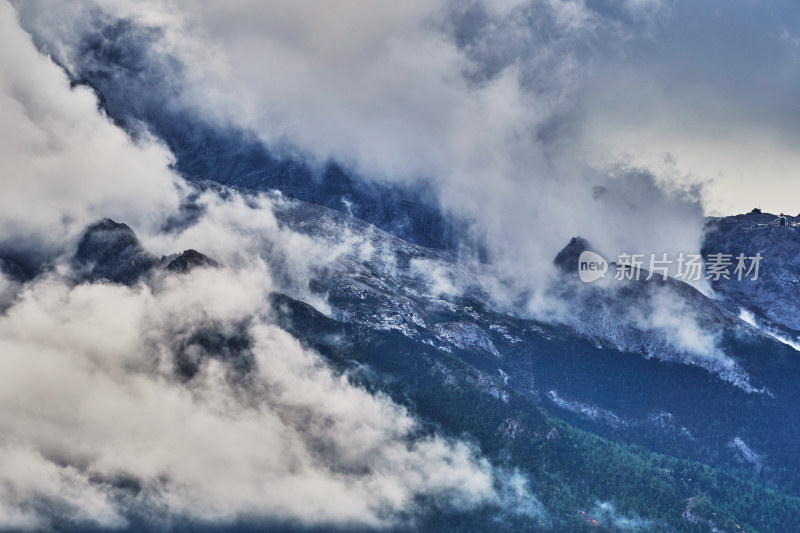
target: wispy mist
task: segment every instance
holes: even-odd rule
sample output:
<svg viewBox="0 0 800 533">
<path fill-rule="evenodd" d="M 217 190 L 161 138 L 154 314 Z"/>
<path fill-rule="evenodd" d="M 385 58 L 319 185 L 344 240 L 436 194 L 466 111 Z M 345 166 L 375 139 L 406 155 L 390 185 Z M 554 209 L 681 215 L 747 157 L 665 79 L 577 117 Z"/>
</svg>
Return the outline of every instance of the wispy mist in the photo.
<svg viewBox="0 0 800 533">
<path fill-rule="evenodd" d="M 600 169 L 586 165 L 573 133 L 581 110 L 578 95 L 592 73 L 592 49 L 637 36 L 636 26 L 624 26 L 579 2 L 413 2 L 390 6 L 358 1 L 335 5 L 310 2 L 242 2 L 237 3 L 151 2 L 133 7 L 123 2 L 84 2 L 62 8 L 58 16 L 32 2 L 20 6 L 23 20 L 46 49 L 55 51 L 61 63 L 79 72 L 80 44 L 88 35 L 103 42 L 96 29 L 110 19 L 129 20 L 153 31 L 141 33 L 170 107 L 181 106 L 222 125 L 234 125 L 256 133 L 269 148 L 320 166 L 332 159 L 366 183 L 430 184 L 440 210 L 469 224 L 468 238 L 484 243 L 491 262 L 518 286 L 541 291 L 551 270 L 550 260 L 572 236 L 583 235 L 609 254 L 624 250 L 693 251 L 698 249 L 702 226 L 700 188 L 661 171 L 658 175 L 621 164 Z M 658 12 L 660 4 L 635 2 L 625 7 L 634 17 Z"/>
<path fill-rule="evenodd" d="M 292 232 L 276 222 L 269 198 L 207 192 L 193 195 L 197 218 L 173 228 L 191 189 L 169 169 L 170 153 L 148 137 L 133 141 L 98 110 L 96 95 L 84 87 L 72 87 L 63 71 L 35 48 L 29 36 L 17 25 L 12 7 L 0 4 L 0 103 L 4 184 L 15 194 L 4 196 L 0 218 L 0 246 L 5 253 L 39 261 L 45 269 L 25 284 L 0 273 L 4 311 L 0 318 L 0 528 L 48 529 L 60 524 L 114 528 L 130 526 L 131 517 L 159 530 L 182 518 L 215 524 L 265 518 L 313 524 L 386 526 L 415 518 L 418 498 L 434 498 L 445 507 L 460 509 L 486 504 L 523 506 L 534 514 L 542 511 L 522 477 L 497 471 L 472 444 L 423 431 L 413 415 L 383 395 L 367 393 L 273 323 L 268 295 L 278 288 L 307 297 L 324 310 L 324 300 L 306 292 L 311 271 L 353 248 L 346 235 L 333 243 Z M 223 264 L 182 274 L 161 270 L 129 286 L 98 281 L 80 282 L 71 262 L 81 231 L 100 217 L 113 217 L 132 225 L 149 251 L 165 254 L 198 247 Z M 228 339 L 225 351 L 214 347 L 213 339 Z M 179 371 L 191 363 L 191 373 Z"/>
</svg>

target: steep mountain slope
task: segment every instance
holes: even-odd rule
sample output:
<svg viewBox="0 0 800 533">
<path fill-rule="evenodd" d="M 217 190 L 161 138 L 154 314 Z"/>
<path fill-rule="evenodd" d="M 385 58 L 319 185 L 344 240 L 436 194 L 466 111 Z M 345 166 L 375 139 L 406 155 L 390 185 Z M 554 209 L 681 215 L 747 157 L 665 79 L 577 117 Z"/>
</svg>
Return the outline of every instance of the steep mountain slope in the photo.
<svg viewBox="0 0 800 533">
<path fill-rule="evenodd" d="M 622 19 L 578 17 L 599 2 L 540 2 L 525 6 L 443 6 L 463 14 L 424 20 L 446 35 L 413 32 L 411 49 L 393 37 L 388 49 L 415 68 L 410 71 L 377 53 L 379 79 L 402 73 L 403 83 L 366 91 L 373 77 L 336 61 L 336 48 L 317 43 L 327 53 L 319 64 L 287 53 L 292 69 L 336 74 L 295 83 L 335 98 L 292 93 L 314 131 L 343 145 L 331 150 L 276 120 L 278 135 L 248 131 L 291 103 L 282 98 L 248 101 L 258 88 L 235 93 L 247 120 L 210 105 L 217 89 L 249 84 L 224 70 L 226 60 L 273 82 L 294 79 L 254 36 L 223 13 L 214 20 L 247 46 L 214 62 L 215 38 L 198 32 L 201 63 L 232 83 L 207 83 L 167 21 L 189 28 L 200 19 L 138 6 L 116 14 L 95 3 L 62 11 L 18 1 L 0 4 L 4 43 L 0 93 L 8 113 L 7 177 L 9 196 L 0 271 L 0 528 L 66 531 L 720 531 L 793 531 L 800 525 L 800 398 L 796 392 L 800 374 L 800 229 L 761 212 L 708 220 L 704 252 L 762 257 L 760 278 L 752 283 L 723 278 L 700 290 L 675 279 L 579 279 L 577 259 L 593 245 L 577 235 L 553 258 L 535 253 L 549 225 L 565 221 L 556 236 L 598 222 L 597 239 L 627 238 L 632 222 L 644 222 L 633 241 L 649 238 L 647 222 L 666 220 L 664 237 L 696 242 L 701 205 L 697 191 L 642 172 L 594 170 L 583 156 L 573 157 L 584 108 L 599 104 L 569 95 L 595 92 L 561 82 L 589 74 L 595 44 L 608 51 L 632 36 L 628 22 L 655 21 L 637 6 L 611 6 L 630 13 Z M 536 280 L 500 277 L 502 257 L 545 264 Z M 326 26 L 288 24 L 287 42 L 326 36 Z M 335 12 L 299 7 L 296 21 Z M 358 16 L 359 30 L 382 34 L 367 16 Z M 345 103 L 368 102 L 353 115 Z"/>
<path fill-rule="evenodd" d="M 763 487 L 768 484 L 796 493 L 793 474 L 797 467 L 791 447 L 798 423 L 786 404 L 792 405 L 791 386 L 797 376 L 797 360 L 787 347 L 742 324 L 694 291 L 678 285 L 672 290 L 715 314 L 714 323 L 732 335 L 724 347 L 753 381 L 768 387 L 770 394 L 749 392 L 712 370 L 681 361 L 622 350 L 564 324 L 545 324 L 493 308 L 480 286 L 483 273 L 442 252 L 411 245 L 362 222 L 317 206 L 284 199 L 276 204 L 276 214 L 284 223 L 324 238 L 346 235 L 358 244 L 329 270 L 318 272 L 313 284 L 317 292 L 327 294 L 328 316 L 290 295 L 273 294 L 272 305 L 279 325 L 319 352 L 351 381 L 370 390 L 386 393 L 421 417 L 429 426 L 452 435 L 470 435 L 485 455 L 506 468 L 524 473 L 541 502 L 519 503 L 532 508 L 531 514 L 510 515 L 493 505 L 461 513 L 424 503 L 430 511 L 417 519 L 418 527 L 469 531 L 488 527 L 499 530 L 592 530 L 595 520 L 609 530 L 637 527 L 661 530 L 742 526 L 767 531 L 781 531 L 781 525 L 800 520 L 800 500 Z M 211 323 L 176 348 L 175 375 L 190 385 L 208 356 L 225 365 L 243 381 L 255 369 L 246 330 L 216 329 Z M 82 242 L 102 242 L 106 249 L 135 250 L 134 256 L 146 255 L 128 227 L 107 220 L 88 228 Z M 177 258 L 169 256 L 137 272 L 140 283 L 155 275 L 179 275 L 193 268 L 215 268 L 215 262 L 198 252 L 186 252 Z M 129 264 L 113 254 L 97 253 L 86 281 L 110 280 L 107 274 Z M 448 297 L 436 297 L 429 272 L 440 268 L 468 290 Z M 593 294 L 592 299 L 607 298 L 606 308 L 615 309 L 613 298 L 627 298 L 627 293 Z M 658 455 L 624 443 L 636 443 L 667 455 Z M 632 290 L 645 300 L 651 297 L 637 285 Z"/>
<path fill-rule="evenodd" d="M 316 283 L 328 296 L 331 318 L 378 331 L 394 331 L 436 353 L 453 354 L 505 385 L 577 424 L 610 437 L 645 444 L 657 451 L 731 467 L 736 471 L 769 479 L 798 491 L 797 478 L 787 473 L 800 466 L 791 445 L 800 417 L 785 406 L 797 403 L 794 384 L 800 377 L 800 359 L 793 349 L 763 334 L 687 284 L 673 279 L 612 282 L 607 286 L 583 284 L 577 278 L 577 268 L 565 273 L 556 296 L 570 304 L 575 314 L 548 324 L 519 317 L 519 313 L 493 308 L 482 282 L 487 273 L 462 264 L 448 254 L 414 246 L 338 214 L 303 203 L 286 201 L 278 214 L 297 228 L 331 238 L 344 223 L 352 233 L 361 234 L 376 252 L 368 261 L 348 256 L 335 272 L 321 273 Z M 448 285 L 464 288 L 457 296 L 441 297 L 431 296 L 432 280 L 424 272 L 440 272 Z M 652 318 L 656 313 L 677 319 L 662 323 Z M 504 388 L 493 385 L 488 389 L 502 397 Z M 683 337 L 699 334 L 703 343 Z"/>
<path fill-rule="evenodd" d="M 753 283 L 741 283 L 736 278 L 715 280 L 712 285 L 719 298 L 720 303 L 737 314 L 742 310 L 750 312 L 765 326 L 779 331 L 789 337 L 796 337 L 800 332 L 800 314 L 797 309 L 800 304 L 800 228 L 788 226 L 782 227 L 768 225 L 776 219 L 775 215 L 755 211 L 747 214 L 720 218 L 710 218 L 707 223 L 704 250 L 708 253 L 719 253 L 730 254 L 734 259 L 741 253 L 748 255 L 762 254 L 758 281 Z"/>
</svg>

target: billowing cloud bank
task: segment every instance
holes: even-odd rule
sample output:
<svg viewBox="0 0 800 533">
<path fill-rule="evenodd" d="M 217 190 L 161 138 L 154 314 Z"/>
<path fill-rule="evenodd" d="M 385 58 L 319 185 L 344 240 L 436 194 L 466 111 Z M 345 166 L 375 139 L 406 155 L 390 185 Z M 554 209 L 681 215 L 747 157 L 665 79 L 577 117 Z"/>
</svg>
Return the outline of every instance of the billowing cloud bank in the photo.
<svg viewBox="0 0 800 533">
<path fill-rule="evenodd" d="M 522 288 L 540 291 L 551 268 L 550 260 L 574 235 L 582 235 L 608 255 L 626 251 L 689 252 L 698 249 L 703 220 L 698 189 L 671 170 L 656 175 L 618 164 L 600 171 L 586 166 L 572 131 L 581 105 L 578 97 L 591 73 L 592 50 L 638 36 L 636 27 L 626 26 L 575 1 L 543 1 L 407 2 L 391 4 L 355 0 L 344 2 L 191 2 L 154 0 L 133 5 L 126 2 L 79 2 L 55 9 L 35 2 L 19 4 L 24 22 L 40 43 L 72 71 L 80 71 L 88 36 L 95 47 L 114 47 L 113 38 L 97 29 L 118 20 L 133 21 L 140 30 L 127 29 L 143 43 L 158 82 L 150 91 L 164 91 L 165 106 L 186 108 L 203 117 L 254 132 L 272 150 L 297 155 L 319 165 L 333 159 L 366 181 L 408 185 L 429 182 L 442 211 L 469 222 L 471 236 L 484 244 L 499 273 Z M 660 13 L 660 2 L 625 3 L 629 15 L 647 21 Z"/>
<path fill-rule="evenodd" d="M 658 170 L 636 168 L 618 157 L 596 163 L 584 144 L 616 118 L 582 108 L 595 101 L 576 96 L 593 89 L 596 52 L 643 40 L 671 10 L 667 1 L 624 1 L 605 15 L 576 0 L 509 0 L 374 2 L 365 0 L 196 2 L 179 0 L 47 2 L 0 2 L 0 241 L 0 256 L 48 267 L 44 274 L 28 283 L 5 272 L 0 279 L 0 524 L 13 528 L 45 528 L 61 522 L 124 527 L 134 517 L 157 526 L 178 516 L 216 523 L 265 518 L 379 526 L 414 517 L 416 500 L 430 498 L 456 509 L 494 502 L 532 513 L 541 511 L 520 477 L 503 475 L 464 442 L 423 432 L 412 416 L 387 398 L 365 393 L 272 323 L 267 296 L 281 289 L 326 311 L 324 298 L 308 289 L 313 272 L 354 249 L 349 235 L 330 243 L 283 228 L 272 215 L 270 198 L 194 191 L 169 168 L 174 156 L 139 123 L 125 131 L 98 109 L 99 99 L 87 86 L 69 86 L 88 36 L 99 48 L 113 44 L 98 28 L 121 24 L 131 30 L 158 74 L 147 98 L 166 109 L 183 109 L 217 125 L 251 132 L 275 153 L 292 155 L 319 167 L 333 159 L 363 182 L 409 186 L 427 183 L 440 210 L 468 222 L 468 236 L 484 244 L 498 299 L 526 294 L 533 316 L 573 311 L 544 301 L 554 255 L 576 234 L 610 257 L 619 252 L 696 252 L 702 233 L 701 188 L 668 156 Z M 86 225 L 105 217 L 130 224 L 149 251 L 162 255 L 197 247 L 224 266 L 181 275 L 162 273 L 133 286 L 77 282 L 69 260 Z M 679 346 L 730 369 L 730 360 L 716 357 L 716 340 L 694 325 L 661 313 L 639 326 L 662 330 Z M 459 290 L 443 274 L 418 265 L 441 291 Z M 190 194 L 199 210 L 189 225 L 181 209 Z M 209 347 L 209 338 L 230 341 L 223 351 Z M 193 367 L 190 379 L 175 372 L 184 363 Z M 659 309 L 682 310 L 668 301 Z"/>
<path fill-rule="evenodd" d="M 137 229 L 153 229 L 159 225 L 164 215 L 177 208 L 179 197 L 175 177 L 167 167 L 171 160 L 170 153 L 154 141 L 146 140 L 134 144 L 128 136 L 97 111 L 97 99 L 92 91 L 82 86 L 71 90 L 64 72 L 36 50 L 29 37 L 18 25 L 13 8 L 5 2 L 0 5 L 1 64 L 0 89 L 2 183 L 4 192 L 0 199 L 0 244 L 5 252 L 43 250 L 53 254 L 88 223 L 105 216 L 127 221 Z"/>
<path fill-rule="evenodd" d="M 205 194 L 199 201 L 205 211 L 193 226 L 165 234 L 163 225 L 176 214 L 188 187 L 169 170 L 170 154 L 147 136 L 134 142 L 98 111 L 94 93 L 82 87 L 71 88 L 65 72 L 36 50 L 29 36 L 20 28 L 11 5 L 0 4 L 0 169 L 5 193 L 0 200 L 0 249 L 6 257 L 42 261 L 52 268 L 27 283 L 1 274 L 0 348 L 0 529 L 48 529 L 57 525 L 125 527 L 135 523 L 160 529 L 179 519 L 213 523 L 266 519 L 318 524 L 383 526 L 416 516 L 415 501 L 426 496 L 456 510 L 492 502 L 513 505 L 515 512 L 538 512 L 538 503 L 526 490 L 523 478 L 501 474 L 466 443 L 423 432 L 411 415 L 384 396 L 373 396 L 328 368 L 321 358 L 271 322 L 268 294 L 278 286 L 293 286 L 291 276 L 277 281 L 264 257 L 284 262 L 280 271 L 305 281 L 306 270 L 337 255 L 335 246 L 278 227 L 267 200 Z M 83 227 L 101 217 L 112 217 L 131 224 L 153 251 L 167 253 L 191 247 L 203 249 L 224 264 L 221 268 L 199 268 L 183 275 L 160 271 L 147 281 L 129 286 L 100 282 L 77 283 L 69 261 Z M 194 366 L 190 378 L 175 370 L 186 362 Z M 215 347 L 213 338 L 230 343 L 225 350 Z"/>
<path fill-rule="evenodd" d="M 401 513 L 413 513 L 413 497 L 427 494 L 450 498 L 455 505 L 473 505 L 493 497 L 492 469 L 463 444 L 434 437 L 414 438 L 415 420 L 387 399 L 372 396 L 331 373 L 320 359 L 262 316 L 267 294 L 266 273 L 255 268 L 247 271 L 202 270 L 183 276 L 168 276 L 151 286 L 130 288 L 97 283 L 70 287 L 53 277 L 28 286 L 0 321 L 2 435 L 0 480 L 3 526 L 46 527 L 48 518 L 86 520 L 105 525 L 121 525 L 130 507 L 157 520 L 173 516 L 212 521 L 265 517 L 326 523 L 379 525 Z M 251 358 L 256 371 L 240 375 L 230 365 L 208 356 L 196 333 L 209 329 L 223 335 L 246 334 L 253 344 L 236 357 Z M 178 356 L 200 362 L 199 373 L 183 384 L 175 375 Z M 134 479 L 135 491 L 123 483 Z"/>
</svg>

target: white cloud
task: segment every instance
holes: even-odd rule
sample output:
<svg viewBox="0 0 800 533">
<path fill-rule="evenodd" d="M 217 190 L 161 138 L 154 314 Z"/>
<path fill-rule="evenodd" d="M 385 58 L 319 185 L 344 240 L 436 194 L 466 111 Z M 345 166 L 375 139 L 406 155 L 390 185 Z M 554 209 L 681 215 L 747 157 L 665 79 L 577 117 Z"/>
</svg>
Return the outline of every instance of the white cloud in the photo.
<svg viewBox="0 0 800 533">
<path fill-rule="evenodd" d="M 586 519 L 598 521 L 600 526 L 607 527 L 611 527 L 621 531 L 648 531 L 653 530 L 657 527 L 663 527 L 662 524 L 650 519 L 643 518 L 637 515 L 629 517 L 617 511 L 615 505 L 611 502 L 605 502 L 597 501 L 591 510 L 585 515 Z"/>
<path fill-rule="evenodd" d="M 140 4 L 109 0 L 98 4 L 107 12 L 164 28 L 164 38 L 153 45 L 158 52 L 181 58 L 184 68 L 180 101 L 199 114 L 255 131 L 271 149 L 300 154 L 319 164 L 332 157 L 368 180 L 410 183 L 430 179 L 442 210 L 471 222 L 474 235 L 485 240 L 491 258 L 502 274 L 521 287 L 541 289 L 555 253 L 575 234 L 612 249 L 646 248 L 688 251 L 698 249 L 703 217 L 699 204 L 663 192 L 661 180 L 652 188 L 616 184 L 617 193 L 596 201 L 591 194 L 595 185 L 615 185 L 616 179 L 586 168 L 568 138 L 543 142 L 541 133 L 564 123 L 576 105 L 576 95 L 592 68 L 578 52 L 603 35 L 615 35 L 621 31 L 579 1 L 475 2 L 487 18 L 467 43 L 457 44 L 453 19 L 465 9 L 445 2 L 407 2 L 390 5 L 359 0 L 335 3 L 303 2 L 167 2 L 155 0 Z M 50 49 L 60 50 L 65 64 L 74 64 L 76 42 L 93 31 L 94 17 L 89 2 L 63 8 L 57 24 L 36 2 L 19 5 L 26 24 Z M 670 229 L 652 233 L 651 213 L 656 211 Z M 682 204 L 680 215 L 669 215 L 676 204 Z"/>
<path fill-rule="evenodd" d="M 72 467 L 59 465 L 46 459 L 40 454 L 14 444 L 2 443 L 0 447 L 0 528 L 12 530 L 51 530 L 56 524 L 49 520 L 45 511 L 48 507 L 62 509 L 59 518 L 61 522 L 96 525 L 114 528 L 126 525 L 125 520 L 117 514 L 102 485 L 92 484 L 85 474 Z"/>
<path fill-rule="evenodd" d="M 103 215 L 125 220 L 136 228 L 151 228 L 159 223 L 163 213 L 176 207 L 179 197 L 173 176 L 167 167 L 171 160 L 171 154 L 155 142 L 144 140 L 136 144 L 97 111 L 97 98 L 85 87 L 69 88 L 69 81 L 63 71 L 36 50 L 29 36 L 17 24 L 15 12 L 5 1 L 0 6 L 0 155 L 0 173 L 4 193 L 0 197 L 0 247 L 38 249 L 43 246 L 57 250 L 88 223 Z"/>
<path fill-rule="evenodd" d="M 598 166 L 623 160 L 662 174 L 679 173 L 683 181 L 705 181 L 706 210 L 713 214 L 723 215 L 745 213 L 757 207 L 767 212 L 797 213 L 800 207 L 793 199 L 797 188 L 794 170 L 800 163 L 793 132 L 770 123 L 770 117 L 756 115 L 729 95 L 721 95 L 705 90 L 692 94 L 666 87 L 659 87 L 635 74 L 622 70 L 612 74 L 617 81 L 605 80 L 606 88 L 598 90 L 590 96 L 587 117 L 583 125 L 582 142 L 587 160 Z M 619 99 L 619 93 L 632 92 L 624 102 Z"/>
<path fill-rule="evenodd" d="M 130 510 L 119 507 L 119 491 L 111 485 L 121 477 L 137 479 L 143 490 L 136 499 L 168 513 L 203 520 L 225 522 L 247 516 L 342 524 L 355 523 L 378 525 L 393 521 L 398 512 L 413 512 L 415 495 L 439 495 L 457 506 L 471 506 L 494 498 L 492 467 L 466 445 L 437 437 L 413 438 L 417 422 L 385 397 L 374 397 L 331 372 L 317 355 L 304 349 L 290 335 L 267 322 L 268 275 L 263 267 L 239 271 L 212 269 L 157 280 L 155 286 L 130 288 L 101 284 L 69 286 L 53 275 L 26 286 L 15 305 L 0 318 L 0 407 L 4 414 L 0 426 L 9 450 L 39 463 L 28 474 L 0 469 L 0 485 L 10 492 L 3 526 L 37 524 L 59 515 L 58 507 L 33 516 L 21 515 L 30 501 L 58 494 L 85 519 L 108 525 Z M 185 348 L 193 333 L 210 327 L 232 334 L 240 323 L 246 323 L 258 374 L 245 378 L 211 357 L 187 384 L 175 378 L 176 358 L 181 349 L 204 351 L 200 344 Z M 57 479 L 69 484 L 69 491 L 62 491 Z"/>
<path fill-rule="evenodd" d="M 0 3 L 0 95 L 2 180 L 6 190 L 15 192 L 0 199 L 0 237 L 4 246 L 61 254 L 55 269 L 23 285 L 4 284 L 0 334 L 0 528 L 43 529 L 56 522 L 121 527 L 130 514 L 144 512 L 157 523 L 177 517 L 220 523 L 253 518 L 287 519 L 305 522 L 383 526 L 415 513 L 416 497 L 429 495 L 458 509 L 498 500 L 494 485 L 503 476 L 466 443 L 434 435 L 420 438 L 417 420 L 386 396 L 370 394 L 329 369 L 323 360 L 272 323 L 268 295 L 278 286 L 300 289 L 312 270 L 354 246 L 346 233 L 332 243 L 294 233 L 276 223 L 268 197 L 245 200 L 233 193 L 226 201 L 208 192 L 198 200 L 205 211 L 196 225 L 175 233 L 161 233 L 160 222 L 177 213 L 183 187 L 167 166 L 172 159 L 164 148 L 148 140 L 136 144 L 98 112 L 95 96 L 85 88 L 70 89 L 66 76 L 49 59 L 38 54 L 7 3 Z M 183 276 L 157 272 L 149 283 L 128 287 L 99 283 L 74 284 L 64 259 L 74 251 L 74 239 L 85 224 L 105 215 L 132 224 L 153 251 L 166 253 L 194 247 L 210 253 L 226 267 L 195 270 Z M 246 376 L 192 336 L 206 330 L 252 339 L 238 356 L 253 362 L 253 371 Z M 196 375 L 182 379 L 176 374 L 177 358 L 188 357 L 198 365 Z M 516 495 L 532 506 L 536 499 L 517 490 Z M 135 480 L 138 489 L 124 488 L 119 480 Z"/>
</svg>

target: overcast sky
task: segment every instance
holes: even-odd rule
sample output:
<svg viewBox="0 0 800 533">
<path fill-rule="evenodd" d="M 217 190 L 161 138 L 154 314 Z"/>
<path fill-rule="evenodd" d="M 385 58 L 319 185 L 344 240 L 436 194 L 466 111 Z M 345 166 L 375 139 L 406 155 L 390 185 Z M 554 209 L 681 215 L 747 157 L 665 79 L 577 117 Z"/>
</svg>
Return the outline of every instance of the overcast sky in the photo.
<svg viewBox="0 0 800 533">
<path fill-rule="evenodd" d="M 643 0 L 627 4 L 664 4 L 664 8 L 651 22 L 639 21 L 651 28 L 642 36 L 596 56 L 594 71 L 583 96 L 582 143 L 588 158 L 597 162 L 622 157 L 653 167 L 670 167 L 699 181 L 709 181 L 706 212 L 728 214 L 748 211 L 754 207 L 795 214 L 800 211 L 800 139 L 799 130 L 800 104 L 800 3 L 788 1 L 726 0 L 663 2 Z M 619 2 L 588 2 L 609 5 Z"/>
<path fill-rule="evenodd" d="M 513 159 L 540 174 L 554 172 L 541 162 L 543 149 L 552 158 L 552 147 L 530 146 L 523 157 L 505 141 L 527 129 L 556 136 L 567 157 L 595 169 L 625 163 L 646 168 L 659 178 L 704 184 L 704 209 L 707 214 L 732 214 L 754 208 L 797 213 L 795 175 L 800 165 L 798 125 L 800 84 L 800 6 L 788 0 L 483 0 L 386 3 L 351 0 L 339 2 L 194 2 L 155 0 L 134 3 L 108 0 L 98 2 L 104 11 L 166 29 L 164 50 L 183 60 L 190 83 L 185 95 L 206 113 L 237 122 L 260 133 L 268 144 L 290 142 L 323 160 L 331 156 L 356 167 L 374 179 L 406 180 L 433 174 L 444 194 L 452 196 L 446 184 L 475 181 L 452 176 L 482 173 L 476 166 L 484 163 L 498 182 L 517 172 L 507 162 L 475 161 L 476 144 L 491 150 L 496 161 L 513 152 Z M 55 8 L 48 2 L 16 3 L 29 30 L 50 42 L 50 51 L 68 64 L 69 46 L 98 27 L 85 1 Z M 470 134 L 481 127 L 490 132 L 482 136 Z"/>
</svg>

